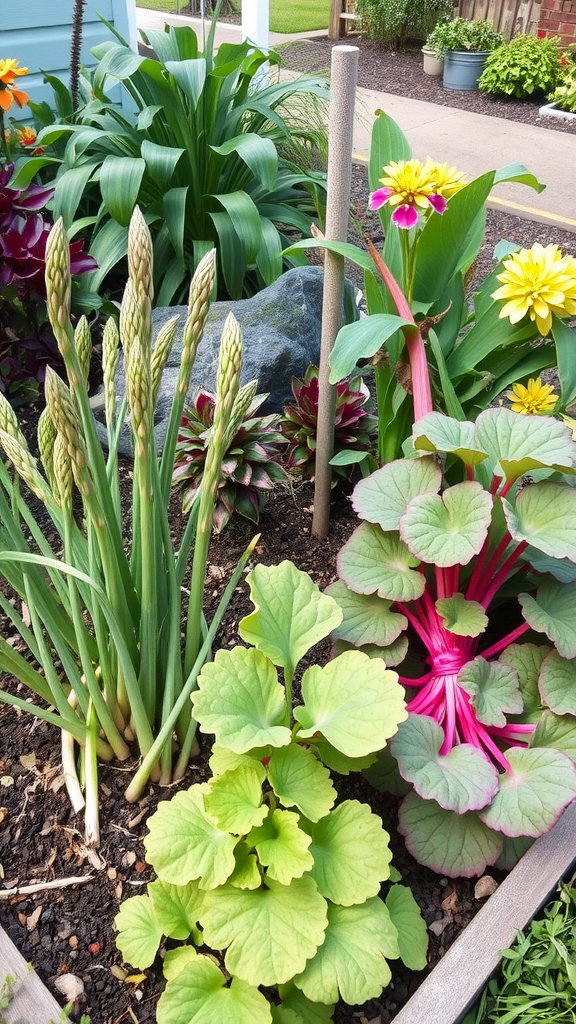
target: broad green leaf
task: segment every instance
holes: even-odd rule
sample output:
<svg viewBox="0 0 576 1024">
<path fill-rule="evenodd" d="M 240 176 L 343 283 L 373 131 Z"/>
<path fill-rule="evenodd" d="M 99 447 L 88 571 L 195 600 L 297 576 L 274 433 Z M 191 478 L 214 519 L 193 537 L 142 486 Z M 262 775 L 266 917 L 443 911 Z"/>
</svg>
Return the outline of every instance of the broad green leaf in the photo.
<svg viewBox="0 0 576 1024">
<path fill-rule="evenodd" d="M 532 567 L 534 571 L 542 575 L 549 573 L 562 583 L 571 583 L 576 582 L 576 565 L 567 559 L 558 559 L 543 555 L 542 552 L 529 546 L 526 550 L 524 558 Z"/>
<path fill-rule="evenodd" d="M 291 982 L 279 987 L 279 993 L 282 1000 L 282 1006 L 298 1015 L 303 1024 L 331 1024 L 334 1008 L 332 1004 L 323 1004 L 316 1001 L 308 1000 L 304 994 Z"/>
<path fill-rule="evenodd" d="M 511 837 L 526 836 L 536 837 L 550 829 L 565 807 L 576 797 L 576 765 L 560 751 L 540 748 L 511 748 L 505 752 L 511 768 L 500 776 L 500 787 L 490 807 L 480 813 L 480 817 L 488 827 L 498 830 Z"/>
<path fill-rule="evenodd" d="M 89 180 L 99 162 L 95 160 L 65 170 L 58 180 L 53 199 L 53 217 L 55 221 L 62 215 L 65 226 L 69 227 L 73 220 L 86 189 Z"/>
<path fill-rule="evenodd" d="M 576 715 L 576 659 L 565 659 L 560 656 L 557 651 L 551 651 L 542 664 L 538 683 L 543 702 L 557 715 L 569 714 L 573 716 Z"/>
<path fill-rule="evenodd" d="M 292 743 L 290 746 L 274 751 L 268 764 L 268 772 L 270 783 L 280 803 L 286 807 L 295 806 L 311 821 L 316 821 L 327 814 L 335 803 L 336 792 L 332 784 L 329 771 L 317 760 L 311 750 Z"/>
<path fill-rule="evenodd" d="M 236 835 L 245 835 L 254 827 L 262 824 L 268 812 L 268 806 L 263 803 L 262 784 L 266 777 L 266 769 L 258 762 L 254 761 L 252 765 L 241 765 L 210 780 L 204 800 L 206 813 L 215 820 L 220 828 Z"/>
<path fill-rule="evenodd" d="M 514 163 L 505 166 L 495 172 L 494 181 L 494 185 L 507 182 L 517 182 L 523 184 L 531 188 L 538 193 L 543 192 L 547 188 L 545 184 L 540 183 L 533 173 L 529 172 L 523 164 L 519 163 Z"/>
<path fill-rule="evenodd" d="M 371 256 L 364 250 L 348 242 L 341 242 L 325 239 L 319 239 L 309 238 L 298 241 L 292 244 L 287 248 L 283 250 L 283 255 L 290 256 L 295 252 L 311 248 L 326 249 L 350 260 L 364 269 L 375 272 L 376 268 Z"/>
<path fill-rule="evenodd" d="M 299 878 L 313 867 L 313 859 L 309 850 L 311 839 L 299 826 L 299 815 L 286 810 L 276 809 L 270 813 L 263 825 L 252 830 L 247 838 L 247 844 L 255 848 L 261 864 L 268 868 L 265 880 L 274 879 L 287 887 L 294 878 Z"/>
<path fill-rule="evenodd" d="M 192 109 L 195 110 L 202 95 L 206 81 L 207 69 L 206 62 L 203 56 L 195 59 L 172 61 L 165 61 L 166 70 L 172 75 L 180 88 L 192 105 Z"/>
<path fill-rule="evenodd" d="M 223 208 L 227 213 L 231 223 L 245 249 L 248 264 L 254 263 L 259 252 L 262 234 L 260 211 L 248 193 L 240 190 L 234 192 L 222 193 L 212 196 Z"/>
<path fill-rule="evenodd" d="M 186 969 L 190 963 L 198 958 L 199 954 L 193 946 L 185 945 L 166 951 L 163 960 L 163 973 L 166 981 L 171 981 L 182 971 Z"/>
<path fill-rule="evenodd" d="M 438 873 L 453 877 L 472 877 L 482 874 L 487 866 L 494 864 L 500 855 L 503 844 L 502 835 L 488 828 L 475 813 L 458 814 L 441 808 L 433 801 L 423 800 L 415 793 L 410 793 L 404 799 L 399 810 L 399 831 L 405 837 L 408 850 L 419 862 Z"/>
<path fill-rule="evenodd" d="M 397 933 L 386 906 L 377 896 L 357 907 L 329 906 L 325 941 L 300 975 L 296 976 L 295 983 L 311 999 L 334 1002 L 340 995 L 347 1004 L 358 1005 L 378 996 L 391 979 L 391 973 L 386 958 L 396 959 L 399 955 Z"/>
<path fill-rule="evenodd" d="M 566 754 L 571 760 L 576 762 L 576 717 L 568 715 L 558 716 L 549 711 L 545 711 L 542 715 L 531 738 L 530 744 L 531 748 L 552 748 L 557 749 Z"/>
<path fill-rule="evenodd" d="M 333 640 L 343 639 L 357 647 L 370 643 L 382 647 L 390 646 L 407 627 L 408 622 L 405 616 L 391 610 L 391 603 L 374 594 L 368 595 L 358 594 L 348 589 L 342 581 L 338 581 L 326 588 L 326 593 L 333 597 L 342 610 L 344 617 L 341 623 L 332 632 Z"/>
<path fill-rule="evenodd" d="M 516 670 L 499 661 L 488 661 L 479 655 L 464 666 L 458 674 L 458 683 L 472 698 L 471 703 L 475 710 L 478 720 L 485 725 L 502 728 L 507 724 L 506 714 L 520 714 L 523 709 L 523 702 Z"/>
<path fill-rule="evenodd" d="M 185 968 L 169 981 L 158 1005 L 157 1016 L 158 1024 L 245 1024 L 272 1024 L 270 1005 L 257 987 L 247 984 L 238 978 L 233 978 L 228 989 L 223 974 L 212 960 L 203 955 L 192 959 Z"/>
<path fill-rule="evenodd" d="M 342 753 L 321 737 L 315 736 L 309 741 L 316 751 L 324 764 L 333 771 L 335 771 L 340 775 L 348 775 L 352 772 L 362 771 L 374 763 L 376 755 L 373 753 L 357 758 L 348 757 Z"/>
<path fill-rule="evenodd" d="M 373 594 L 390 601 L 410 601 L 420 598 L 425 588 L 425 578 L 416 568 L 420 563 L 396 533 L 384 533 L 377 525 L 362 523 L 340 550 L 337 561 L 338 573 L 350 589 L 359 594 Z"/>
<path fill-rule="evenodd" d="M 400 530 L 401 536 L 413 554 L 423 561 L 442 567 L 468 564 L 473 557 L 479 553 L 486 537 L 492 514 L 492 497 L 478 482 L 467 481 L 447 488 L 442 495 L 426 494 L 412 499 L 401 521 Z"/>
<path fill-rule="evenodd" d="M 480 449 L 475 433 L 474 424 L 466 421 L 460 421 L 437 412 L 432 412 L 418 420 L 413 429 L 413 444 L 415 449 L 423 451 L 452 453 L 461 459 L 466 465 L 475 466 L 486 459 L 487 453 Z"/>
<path fill-rule="evenodd" d="M 303 1018 L 291 1009 L 280 1004 L 278 1005 L 272 1005 L 271 1008 L 272 1018 L 273 1024 L 304 1024 Z"/>
<path fill-rule="evenodd" d="M 215 734 L 217 743 L 241 754 L 260 746 L 270 745 L 276 747 L 285 746 L 290 742 L 291 732 L 283 723 L 287 715 L 285 693 L 277 678 L 276 670 L 269 659 L 258 650 L 236 647 L 229 651 L 219 650 L 214 660 L 205 665 L 198 679 L 198 689 L 193 694 L 194 715 L 204 732 Z"/>
<path fill-rule="evenodd" d="M 165 224 L 180 266 L 183 268 L 185 259 L 186 210 L 189 187 L 172 188 L 163 195 L 162 206 Z"/>
<path fill-rule="evenodd" d="M 162 931 L 157 922 L 151 900 L 146 896 L 137 896 L 126 900 L 122 903 L 114 922 L 115 926 L 118 931 L 116 941 L 124 960 L 137 968 L 144 969 L 150 966 L 154 960 L 163 935 Z"/>
<path fill-rule="evenodd" d="M 352 503 L 360 518 L 379 525 L 385 531 L 398 530 L 401 516 L 405 513 L 407 504 L 412 498 L 424 493 L 438 493 L 442 482 L 442 472 L 434 457 L 424 457 L 416 460 L 401 459 L 389 463 L 359 482 L 354 489 Z"/>
<path fill-rule="evenodd" d="M 257 565 L 247 577 L 250 588 L 251 598 L 256 610 L 242 619 L 239 625 L 239 633 L 243 640 L 254 645 L 276 664 L 293 671 L 300 660 L 312 646 L 328 635 L 341 621 L 342 613 L 334 600 L 321 593 L 308 574 L 298 569 L 288 560 L 274 566 Z"/>
<path fill-rule="evenodd" d="M 379 188 L 384 166 L 388 165 L 391 160 L 410 160 L 412 155 L 410 144 L 402 131 L 394 120 L 382 110 L 377 110 L 372 129 L 369 165 L 369 190 L 374 191 Z"/>
<path fill-rule="evenodd" d="M 524 711 L 529 714 L 540 710 L 541 706 L 540 695 L 538 687 L 538 681 L 542 663 L 551 650 L 549 647 L 532 644 L 512 644 L 501 653 L 498 660 L 513 669 L 518 677 L 524 705 Z"/>
<path fill-rule="evenodd" d="M 560 471 L 573 470 L 576 463 L 576 444 L 568 427 L 549 416 L 521 415 L 504 408 L 486 410 L 479 415 L 476 424 L 477 438 L 482 449 L 500 465 L 507 480 L 512 481 L 533 470 L 542 467 L 551 467 Z"/>
<path fill-rule="evenodd" d="M 329 382 L 335 385 L 353 372 L 359 360 L 370 358 L 383 347 L 388 340 L 402 327 L 412 325 L 410 321 L 396 315 L 377 313 L 348 324 L 339 330 L 329 359 L 330 369 Z"/>
<path fill-rule="evenodd" d="M 482 605 L 475 601 L 467 600 L 462 593 L 455 593 L 450 597 L 436 600 L 436 609 L 441 618 L 445 629 L 457 635 L 475 637 L 484 632 L 488 624 L 488 618 L 485 613 Z"/>
<path fill-rule="evenodd" d="M 554 315 L 552 325 L 552 335 L 555 343 L 558 372 L 560 383 L 562 404 L 564 408 L 572 403 L 576 395 L 576 341 L 574 329 L 563 322 L 558 316 Z"/>
<path fill-rule="evenodd" d="M 272 139 L 260 136 L 254 133 L 246 132 L 245 134 L 229 139 L 220 146 L 209 146 L 212 151 L 222 156 L 228 156 L 233 153 L 237 154 L 251 171 L 255 179 L 261 182 L 268 192 L 273 191 L 278 173 L 278 155 L 276 147 Z"/>
<path fill-rule="evenodd" d="M 540 585 L 535 598 L 528 594 L 520 594 L 518 599 L 525 619 L 534 630 L 544 633 L 556 646 L 561 656 L 568 659 L 576 657 L 576 584 L 564 585 L 556 580 L 547 579 Z"/>
<path fill-rule="evenodd" d="M 387 647 L 381 647 L 374 644 L 362 644 L 361 650 L 371 658 L 378 658 L 383 661 L 387 668 L 393 668 L 401 664 L 406 657 L 408 646 L 408 639 L 404 634 Z M 335 640 L 334 649 L 336 656 L 347 651 L 357 649 L 355 644 L 342 640 Z"/>
<path fill-rule="evenodd" d="M 163 934 L 173 939 L 186 940 L 196 926 L 200 917 L 203 895 L 198 886 L 197 882 L 192 881 L 184 885 L 174 885 L 158 879 L 148 885 L 148 893 L 154 912 L 157 924 Z"/>
<path fill-rule="evenodd" d="M 543 481 L 522 488 L 516 499 L 515 508 L 503 498 L 503 505 L 509 531 L 513 539 L 518 542 L 524 541 L 550 556 L 560 558 L 565 557 L 576 563 L 576 490 L 566 485 Z"/>
<path fill-rule="evenodd" d="M 364 775 L 375 788 L 383 792 L 390 793 L 395 796 L 404 797 L 413 787 L 403 779 L 399 772 L 398 764 L 391 752 L 388 744 L 384 749 L 377 753 L 375 762 L 364 771 Z"/>
<path fill-rule="evenodd" d="M 327 906 L 311 876 L 304 876 L 285 886 L 269 878 L 266 888 L 250 891 L 237 890 L 228 884 L 206 894 L 203 914 L 204 940 L 213 949 L 226 950 L 225 962 L 228 972 L 251 984 L 268 986 L 284 983 L 302 971 L 307 960 L 312 957 L 323 940 L 327 924 Z"/>
<path fill-rule="evenodd" d="M 100 187 L 104 203 L 111 217 L 120 224 L 124 226 L 128 225 L 137 200 L 146 165 L 144 159 L 107 155 L 103 162 L 100 171 Z"/>
<path fill-rule="evenodd" d="M 169 801 L 162 801 L 154 815 L 148 821 L 149 832 L 144 841 L 148 859 L 161 879 L 172 884 L 183 885 L 194 879 L 201 879 L 201 888 L 211 888 L 222 885 L 235 869 L 234 848 L 239 839 L 220 829 L 207 815 L 204 809 L 204 796 L 208 789 L 207 784 L 196 784 L 187 791 L 178 793 Z"/>
<path fill-rule="evenodd" d="M 143 139 L 141 149 L 141 154 L 146 164 L 147 170 L 153 180 L 164 190 L 170 181 L 180 159 L 185 153 L 185 149 L 158 144 L 147 139 Z"/>
<path fill-rule="evenodd" d="M 378 894 L 382 881 L 388 878 L 392 854 L 388 845 L 389 835 L 383 828 L 381 819 L 371 811 L 368 805 L 355 800 L 346 800 L 318 822 L 310 827 L 312 842 L 310 849 L 314 863 L 310 873 L 316 882 L 320 893 L 335 904 L 346 906 L 362 903 L 367 899 Z"/>
<path fill-rule="evenodd" d="M 403 688 L 399 685 L 397 673 L 386 669 L 382 662 L 371 659 L 357 650 L 343 654 L 323 667 L 314 665 L 307 669 L 302 679 L 301 689 L 304 705 L 295 708 L 294 717 L 302 725 L 298 738 L 311 738 L 318 732 L 335 747 L 348 757 L 361 757 L 381 748 L 386 740 L 396 732 L 399 723 L 406 718 Z"/>
<path fill-rule="evenodd" d="M 410 889 L 406 886 L 395 884 L 390 888 L 385 901 L 391 920 L 397 931 L 400 956 L 403 962 L 410 970 L 419 971 L 426 967 L 427 960 L 426 956 L 428 944 L 427 928 L 419 907 L 414 898 Z"/>
<path fill-rule="evenodd" d="M 239 843 L 234 852 L 236 865 L 234 870 L 227 883 L 241 889 L 255 889 L 260 887 L 262 878 L 255 853 L 250 852 L 246 843 Z"/>
<path fill-rule="evenodd" d="M 436 801 L 442 808 L 459 813 L 480 809 L 488 804 L 498 789 L 498 774 L 494 767 L 477 748 L 468 743 L 456 745 L 445 755 L 440 753 L 444 738 L 444 731 L 434 719 L 424 715 L 410 714 L 407 720 L 400 725 L 397 733 L 390 744 L 390 748 L 397 761 L 402 778 L 414 785 L 416 792 L 424 799 Z"/>
<path fill-rule="evenodd" d="M 214 743 L 209 761 L 209 765 L 213 775 L 214 776 L 220 775 L 229 770 L 232 770 L 242 765 L 253 765 L 255 761 L 259 761 L 262 756 L 269 756 L 270 752 L 269 748 L 252 749 L 250 754 L 236 754 L 231 750 L 216 743 Z"/>
<path fill-rule="evenodd" d="M 128 228 L 111 219 L 105 221 L 103 225 L 92 238 L 90 244 L 90 253 L 98 263 L 99 268 L 83 276 L 83 282 L 86 288 L 93 291 L 98 291 L 105 277 L 127 253 Z"/>
</svg>

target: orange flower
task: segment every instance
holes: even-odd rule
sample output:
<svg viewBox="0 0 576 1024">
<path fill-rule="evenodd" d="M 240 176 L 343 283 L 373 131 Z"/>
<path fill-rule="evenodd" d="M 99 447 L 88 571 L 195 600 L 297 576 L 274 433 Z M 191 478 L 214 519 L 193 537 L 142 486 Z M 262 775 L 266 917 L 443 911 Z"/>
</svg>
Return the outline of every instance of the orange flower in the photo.
<svg viewBox="0 0 576 1024">
<path fill-rule="evenodd" d="M 18 68 L 18 61 L 14 59 L 0 59 L 0 109 L 7 112 L 15 101 L 21 109 L 28 101 L 28 94 L 20 90 L 14 88 L 13 84 L 16 77 L 22 76 L 28 73 L 28 68 Z"/>
<path fill-rule="evenodd" d="M 25 127 L 20 130 L 16 129 L 16 134 L 19 144 L 24 147 L 30 146 L 35 144 L 37 136 L 37 134 L 35 130 L 29 127 Z"/>
</svg>

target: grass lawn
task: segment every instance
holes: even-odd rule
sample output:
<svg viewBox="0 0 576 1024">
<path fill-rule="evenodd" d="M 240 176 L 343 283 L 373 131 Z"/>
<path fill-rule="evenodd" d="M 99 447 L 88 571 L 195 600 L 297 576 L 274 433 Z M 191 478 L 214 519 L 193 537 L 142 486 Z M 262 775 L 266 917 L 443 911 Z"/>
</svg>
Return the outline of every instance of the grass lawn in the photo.
<svg viewBox="0 0 576 1024">
<path fill-rule="evenodd" d="M 328 28 L 330 0 L 269 0 L 270 5 L 269 9 L 270 31 L 280 33 L 293 33 Z M 188 13 L 189 7 L 187 0 L 137 0 L 137 6 L 159 10 L 171 13 Z"/>
</svg>

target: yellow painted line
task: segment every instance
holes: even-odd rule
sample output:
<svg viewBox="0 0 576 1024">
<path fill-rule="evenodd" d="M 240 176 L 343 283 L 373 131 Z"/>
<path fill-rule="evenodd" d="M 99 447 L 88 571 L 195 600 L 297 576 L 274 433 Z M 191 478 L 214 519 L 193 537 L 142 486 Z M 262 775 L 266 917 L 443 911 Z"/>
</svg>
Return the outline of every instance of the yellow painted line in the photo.
<svg viewBox="0 0 576 1024">
<path fill-rule="evenodd" d="M 551 220 L 561 225 L 569 225 L 576 229 L 576 220 L 568 218 L 540 209 L 526 206 L 502 199 L 498 197 L 490 196 L 488 201 L 493 205 L 497 205 L 531 214 L 546 217 L 547 220 Z"/>
<path fill-rule="evenodd" d="M 352 159 L 359 162 L 367 163 L 369 162 L 369 158 L 361 154 L 360 154 L 353 152 L 352 155 Z"/>
</svg>

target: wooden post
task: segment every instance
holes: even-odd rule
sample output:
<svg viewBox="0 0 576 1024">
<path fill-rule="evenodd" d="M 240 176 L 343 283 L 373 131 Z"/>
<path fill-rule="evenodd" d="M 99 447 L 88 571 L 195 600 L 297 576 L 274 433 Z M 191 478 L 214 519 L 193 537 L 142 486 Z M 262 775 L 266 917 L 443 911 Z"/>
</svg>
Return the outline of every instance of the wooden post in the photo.
<svg viewBox="0 0 576 1024">
<path fill-rule="evenodd" d="M 345 24 L 343 20 L 340 16 L 343 13 L 345 0 L 331 0 L 328 35 L 330 40 L 338 40 L 343 37 L 345 30 Z"/>
<path fill-rule="evenodd" d="M 331 92 L 328 131 L 328 150 L 326 238 L 337 241 L 347 241 L 350 202 L 354 109 L 359 49 L 354 46 L 342 45 L 332 48 L 331 73 Z M 325 255 L 321 347 L 319 375 L 319 391 L 314 503 L 312 534 L 319 539 L 328 536 L 330 509 L 331 469 L 329 463 L 333 452 L 336 387 L 329 384 L 329 357 L 338 331 L 342 325 L 342 311 L 344 280 L 344 262 L 342 257 L 328 251 Z"/>
</svg>

